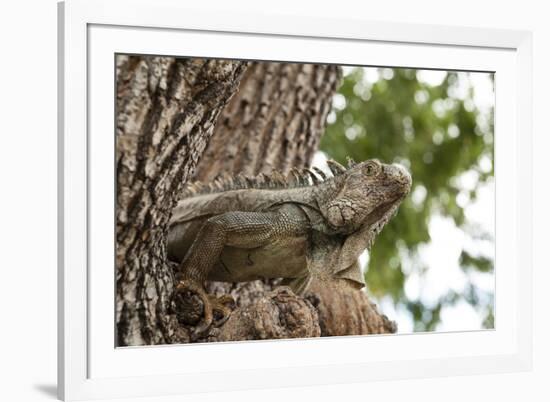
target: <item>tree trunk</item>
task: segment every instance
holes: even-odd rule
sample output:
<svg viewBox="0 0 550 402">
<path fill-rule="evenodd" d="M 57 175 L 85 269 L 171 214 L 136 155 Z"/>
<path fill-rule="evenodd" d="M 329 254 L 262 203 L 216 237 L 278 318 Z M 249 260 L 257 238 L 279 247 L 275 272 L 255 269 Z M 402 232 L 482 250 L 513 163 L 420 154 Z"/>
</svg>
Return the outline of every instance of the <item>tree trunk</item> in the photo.
<svg viewBox="0 0 550 402">
<path fill-rule="evenodd" d="M 332 97 L 338 85 L 339 69 L 334 66 L 286 63 L 251 63 L 209 60 L 119 56 L 117 63 L 117 336 L 119 345 L 134 345 L 189 342 L 188 329 L 178 323 L 169 307 L 173 284 L 173 270 L 166 261 L 165 239 L 168 217 L 183 184 L 191 178 L 209 181 L 222 172 L 253 174 L 279 169 L 286 173 L 291 167 L 302 167 L 310 164 L 324 128 Z M 218 341 L 395 332 L 395 325 L 377 311 L 363 292 L 336 286 L 333 290 L 314 285 L 304 299 L 283 288 L 277 288 L 278 280 L 234 284 L 208 283 L 209 291 L 216 294 L 232 294 L 238 306 L 224 326 L 212 330 L 202 341 Z"/>
<path fill-rule="evenodd" d="M 183 184 L 187 181 L 201 156 L 212 133 L 215 121 L 232 94 L 236 91 L 246 63 L 238 61 L 225 61 L 155 57 L 117 56 L 116 140 L 117 193 L 116 206 L 116 237 L 117 296 L 116 311 L 118 345 L 141 345 L 186 341 L 185 331 L 181 331 L 169 308 L 173 285 L 173 272 L 166 259 L 166 232 L 169 216 Z"/>
<path fill-rule="evenodd" d="M 281 170 L 285 173 L 293 167 L 299 168 L 309 165 L 324 130 L 333 95 L 338 86 L 339 74 L 338 67 L 309 64 L 283 63 L 252 63 L 245 73 L 237 96 L 233 97 L 218 119 L 213 137 L 199 164 L 195 178 L 204 181 L 212 180 L 221 172 L 239 172 L 248 175 L 255 175 L 262 172 L 268 173 L 275 169 Z"/>
</svg>

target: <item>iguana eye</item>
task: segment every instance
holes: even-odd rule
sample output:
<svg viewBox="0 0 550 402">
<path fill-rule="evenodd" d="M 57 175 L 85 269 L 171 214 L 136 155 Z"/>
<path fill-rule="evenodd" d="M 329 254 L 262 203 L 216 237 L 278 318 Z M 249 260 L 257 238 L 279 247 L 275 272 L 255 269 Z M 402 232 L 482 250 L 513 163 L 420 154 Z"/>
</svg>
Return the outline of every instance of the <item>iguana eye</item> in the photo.
<svg viewBox="0 0 550 402">
<path fill-rule="evenodd" d="M 368 162 L 365 167 L 365 173 L 367 176 L 371 176 L 376 174 L 378 170 L 378 165 L 374 162 Z"/>
</svg>

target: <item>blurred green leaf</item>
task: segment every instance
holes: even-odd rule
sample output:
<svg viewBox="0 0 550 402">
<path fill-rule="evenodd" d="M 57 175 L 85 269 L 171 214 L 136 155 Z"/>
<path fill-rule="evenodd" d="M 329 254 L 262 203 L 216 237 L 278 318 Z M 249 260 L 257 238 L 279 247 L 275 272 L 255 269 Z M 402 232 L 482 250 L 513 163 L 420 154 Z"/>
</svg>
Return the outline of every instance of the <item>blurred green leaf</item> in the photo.
<svg viewBox="0 0 550 402">
<path fill-rule="evenodd" d="M 460 265 L 464 269 L 472 269 L 477 270 L 481 272 L 491 272 L 493 268 L 493 259 L 482 256 L 478 256 L 474 257 L 469 253 L 467 251 L 463 250 L 459 258 Z"/>
</svg>

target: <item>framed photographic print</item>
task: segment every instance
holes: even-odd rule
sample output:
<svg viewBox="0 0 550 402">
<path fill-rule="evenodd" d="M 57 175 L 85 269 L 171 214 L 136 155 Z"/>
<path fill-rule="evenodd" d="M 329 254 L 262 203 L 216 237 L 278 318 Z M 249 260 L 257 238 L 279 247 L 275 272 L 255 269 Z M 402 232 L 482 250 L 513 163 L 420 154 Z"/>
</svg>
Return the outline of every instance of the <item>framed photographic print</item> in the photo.
<svg viewBox="0 0 550 402">
<path fill-rule="evenodd" d="M 531 364 L 531 214 L 531 120 L 531 36 L 528 32 L 358 21 L 326 21 L 302 17 L 214 13 L 166 0 L 151 2 L 69 0 L 59 5 L 59 212 L 59 394 L 65 400 L 131 396 L 149 396 L 212 391 L 527 370 Z"/>
</svg>

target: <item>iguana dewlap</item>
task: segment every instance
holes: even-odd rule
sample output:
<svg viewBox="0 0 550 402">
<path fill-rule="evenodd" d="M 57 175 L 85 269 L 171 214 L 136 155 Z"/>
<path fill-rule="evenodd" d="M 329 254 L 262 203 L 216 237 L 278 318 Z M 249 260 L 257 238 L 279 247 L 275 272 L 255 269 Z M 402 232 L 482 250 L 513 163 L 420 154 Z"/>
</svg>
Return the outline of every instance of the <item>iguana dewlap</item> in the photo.
<svg viewBox="0 0 550 402">
<path fill-rule="evenodd" d="M 347 169 L 332 160 L 328 163 L 334 177 L 327 177 L 319 170 L 292 170 L 293 178 L 289 182 L 279 173 L 251 178 L 240 176 L 235 178 L 227 177 L 208 186 L 196 183 L 189 186 L 184 197 L 173 211 L 168 234 L 168 257 L 179 264 L 180 290 L 190 290 L 200 295 L 205 305 L 205 325 L 209 326 L 212 319 L 212 302 L 204 291 L 203 284 L 205 280 L 240 282 L 264 278 L 282 278 L 296 293 L 303 293 L 312 277 L 325 280 L 342 279 L 357 287 L 365 286 L 357 261 L 359 255 L 372 244 L 375 237 L 391 217 L 410 190 L 412 181 L 409 173 L 402 166 L 383 164 L 375 159 L 356 164 L 351 161 Z"/>
</svg>

